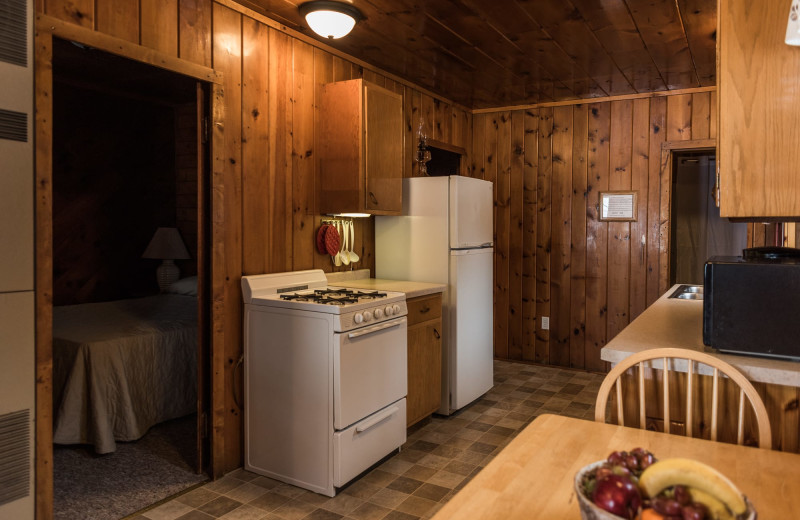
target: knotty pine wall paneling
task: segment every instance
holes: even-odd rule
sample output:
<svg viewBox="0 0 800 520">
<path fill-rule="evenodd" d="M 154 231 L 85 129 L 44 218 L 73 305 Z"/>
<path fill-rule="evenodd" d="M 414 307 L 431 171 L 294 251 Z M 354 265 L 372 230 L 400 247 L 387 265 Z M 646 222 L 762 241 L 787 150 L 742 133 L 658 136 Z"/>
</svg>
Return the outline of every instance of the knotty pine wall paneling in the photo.
<svg viewBox="0 0 800 520">
<path fill-rule="evenodd" d="M 599 220 L 599 192 L 608 190 L 609 169 L 610 103 L 597 103 L 588 106 L 588 158 L 586 244 L 586 331 L 584 367 L 590 370 L 602 370 L 606 367 L 600 359 L 600 351 L 607 341 L 606 329 L 607 319 L 607 298 L 608 226 Z"/>
<path fill-rule="evenodd" d="M 551 200 L 551 245 L 550 268 L 551 277 L 550 306 L 550 343 L 549 356 L 551 365 L 570 366 L 570 358 L 571 263 L 572 187 L 573 105 L 554 107 L 553 116 Z"/>
<path fill-rule="evenodd" d="M 523 125 L 524 129 L 523 148 L 519 152 L 522 157 L 523 164 L 522 219 L 522 251 L 521 274 L 522 336 L 514 342 L 522 345 L 522 360 L 531 361 L 535 360 L 535 341 L 527 341 L 526 338 L 535 338 L 536 332 L 536 241 L 537 203 L 538 161 L 532 159 L 538 156 L 539 132 L 539 123 L 538 110 L 524 110 L 523 115 Z M 477 154 L 473 147 L 472 153 Z"/>
<path fill-rule="evenodd" d="M 625 98 L 579 104 L 568 103 L 496 112 L 481 111 L 473 115 L 471 157 L 466 173 L 495 182 L 495 357 L 605 372 L 606 367 L 600 356 L 601 348 L 667 289 L 669 221 L 661 221 L 662 205 L 669 209 L 670 193 L 669 178 L 661 178 L 662 143 L 712 138 L 716 133 L 713 111 L 715 92 L 704 91 L 664 96 Z M 603 222 L 598 219 L 598 192 L 609 190 L 634 190 L 638 193 L 637 220 L 630 222 Z M 764 226 L 753 225 L 753 243 L 765 243 Z M 542 328 L 542 317 L 549 317 L 549 331 Z"/>
<path fill-rule="evenodd" d="M 234 371 L 242 351 L 242 307 L 240 283 L 241 275 L 319 268 L 329 272 L 349 270 L 351 266 L 334 267 L 329 256 L 316 253 L 313 237 L 323 217 L 316 212 L 315 189 L 317 126 L 320 87 L 328 82 L 362 78 L 404 95 L 404 177 L 419 174 L 414 158 L 421 116 L 430 137 L 468 150 L 462 161 L 462 172 L 470 169 L 473 123 L 473 113 L 403 81 L 377 71 L 293 32 L 230 0 L 36 0 L 37 12 L 108 35 L 117 37 L 182 60 L 212 68 L 223 74 L 223 99 L 224 149 L 215 151 L 214 163 L 222 164 L 224 227 L 224 258 L 218 259 L 215 267 L 224 270 L 224 321 L 221 325 L 225 345 L 213 345 L 214 355 L 224 358 L 224 374 L 214 387 L 224 392 L 224 407 L 214 408 L 212 423 L 216 436 L 224 438 L 224 446 L 216 446 L 217 476 L 241 466 L 243 454 L 241 404 L 241 374 Z M 354 268 L 374 268 L 374 226 L 372 218 L 355 221 L 355 246 L 362 260 Z"/>
<path fill-rule="evenodd" d="M 216 421 L 222 415 L 222 424 L 216 423 L 214 428 L 222 428 L 223 446 L 223 473 L 231 468 L 242 459 L 243 447 L 241 407 L 236 402 L 232 391 L 235 368 L 242 351 L 242 327 L 234 325 L 242 324 L 243 311 L 241 301 L 240 278 L 242 274 L 242 236 L 243 228 L 242 209 L 242 87 L 242 14 L 214 3 L 213 10 L 212 66 L 223 74 L 224 132 L 223 150 L 214 152 L 223 154 L 223 182 L 224 186 L 223 211 L 225 216 L 224 253 L 223 265 L 215 268 L 224 270 L 224 346 L 212 345 L 212 350 L 223 350 L 224 372 L 222 386 L 225 390 L 224 409 L 211 410 Z"/>
<path fill-rule="evenodd" d="M 586 247 L 588 184 L 588 105 L 577 105 L 573 107 L 572 157 L 571 186 L 572 190 L 571 209 L 570 248 L 570 295 L 569 326 L 569 366 L 585 366 L 586 329 Z"/>
<path fill-rule="evenodd" d="M 550 317 L 550 295 L 551 291 L 550 280 L 550 262 L 552 229 L 551 220 L 552 146 L 554 126 L 553 118 L 554 108 L 541 108 L 539 112 L 538 152 L 536 159 L 539 163 L 537 181 L 536 264 L 535 268 L 536 292 L 536 333 L 535 338 L 534 361 L 549 364 L 550 360 L 549 344 L 550 338 L 550 329 L 544 329 L 542 317 Z M 496 250 L 500 255 L 499 246 Z"/>
</svg>

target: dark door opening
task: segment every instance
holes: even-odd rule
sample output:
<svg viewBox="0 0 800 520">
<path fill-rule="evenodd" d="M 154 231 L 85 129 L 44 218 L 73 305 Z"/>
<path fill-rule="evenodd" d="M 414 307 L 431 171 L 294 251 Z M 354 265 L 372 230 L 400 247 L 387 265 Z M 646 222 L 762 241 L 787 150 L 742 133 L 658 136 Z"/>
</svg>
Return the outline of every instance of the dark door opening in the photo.
<svg viewBox="0 0 800 520">
<path fill-rule="evenodd" d="M 747 224 L 730 222 L 727 218 L 721 218 L 715 202 L 715 175 L 716 165 L 714 151 L 693 151 L 691 152 L 676 152 L 673 157 L 670 246 L 670 286 L 676 283 L 695 284 L 703 284 L 703 271 L 706 260 L 712 256 L 733 256 L 740 255 L 747 244 Z"/>
<path fill-rule="evenodd" d="M 54 484 L 56 518 L 119 518 L 205 479 L 209 448 L 204 426 L 209 399 L 209 302 L 204 296 L 210 276 L 207 217 L 209 200 L 208 149 L 202 131 L 209 100 L 207 85 L 194 79 L 70 42 L 53 39 L 53 358 Z M 175 261 L 180 270 L 180 281 L 162 291 L 155 280 L 159 261 L 141 257 L 158 227 L 177 228 L 191 258 Z M 151 494 L 158 488 L 164 497 Z"/>
</svg>

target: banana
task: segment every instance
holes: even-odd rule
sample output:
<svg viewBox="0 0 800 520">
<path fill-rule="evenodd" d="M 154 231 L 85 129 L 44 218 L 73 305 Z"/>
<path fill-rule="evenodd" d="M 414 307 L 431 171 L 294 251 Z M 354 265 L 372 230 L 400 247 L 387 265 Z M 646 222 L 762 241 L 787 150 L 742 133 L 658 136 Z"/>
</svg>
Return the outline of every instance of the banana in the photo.
<svg viewBox="0 0 800 520">
<path fill-rule="evenodd" d="M 639 480 L 639 485 L 648 496 L 653 497 L 657 495 L 666 488 L 677 485 L 682 485 L 703 491 L 721 501 L 735 516 L 744 513 L 747 507 L 742 494 L 730 480 L 715 469 L 701 462 L 691 459 L 673 458 L 660 460 L 648 467 L 642 474 Z"/>
<path fill-rule="evenodd" d="M 695 488 L 688 488 L 690 494 L 693 502 L 701 503 L 708 508 L 713 520 L 734 520 L 734 516 L 730 512 L 723 502 L 706 492 Z"/>
</svg>

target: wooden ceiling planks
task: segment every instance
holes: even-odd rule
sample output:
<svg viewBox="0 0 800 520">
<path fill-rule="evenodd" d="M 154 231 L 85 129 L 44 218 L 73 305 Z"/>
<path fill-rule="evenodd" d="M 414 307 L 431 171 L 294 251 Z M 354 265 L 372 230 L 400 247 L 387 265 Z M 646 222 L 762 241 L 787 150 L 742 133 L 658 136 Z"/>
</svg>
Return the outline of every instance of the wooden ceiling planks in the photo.
<svg viewBox="0 0 800 520">
<path fill-rule="evenodd" d="M 701 86 L 710 86 L 716 84 L 716 8 L 717 0 L 677 0 L 686 33 L 689 47 Z"/>
<path fill-rule="evenodd" d="M 697 72 L 694 66 L 682 20 L 675 0 L 626 0 L 632 16 L 650 54 L 670 90 L 696 87 L 700 86 Z"/>
<path fill-rule="evenodd" d="M 541 25 L 541 29 L 552 38 L 580 69 L 584 71 L 609 95 L 631 94 L 635 92 L 631 84 L 602 45 L 575 8 L 570 2 L 543 2 L 539 0 L 516 0 L 535 22 Z"/>
<path fill-rule="evenodd" d="M 243 5 L 382 70 L 404 78 L 469 108 L 486 108 L 707 86 L 715 84 L 715 54 L 716 0 L 511 0 L 348 0 L 367 16 L 347 37 L 331 41 L 312 34 L 296 8 L 306 0 L 236 0 Z"/>
</svg>

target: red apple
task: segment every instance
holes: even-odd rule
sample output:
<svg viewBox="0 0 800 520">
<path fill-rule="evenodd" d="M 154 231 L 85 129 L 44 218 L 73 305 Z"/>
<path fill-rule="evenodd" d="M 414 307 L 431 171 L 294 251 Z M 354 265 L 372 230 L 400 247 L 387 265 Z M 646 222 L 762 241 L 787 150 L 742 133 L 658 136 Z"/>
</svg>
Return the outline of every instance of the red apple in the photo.
<svg viewBox="0 0 800 520">
<path fill-rule="evenodd" d="M 593 493 L 592 498 L 593 503 L 602 509 L 618 516 L 629 519 L 633 519 L 637 514 L 642 502 L 640 493 L 638 488 L 629 478 L 619 475 L 611 474 L 598 481 Z"/>
</svg>

